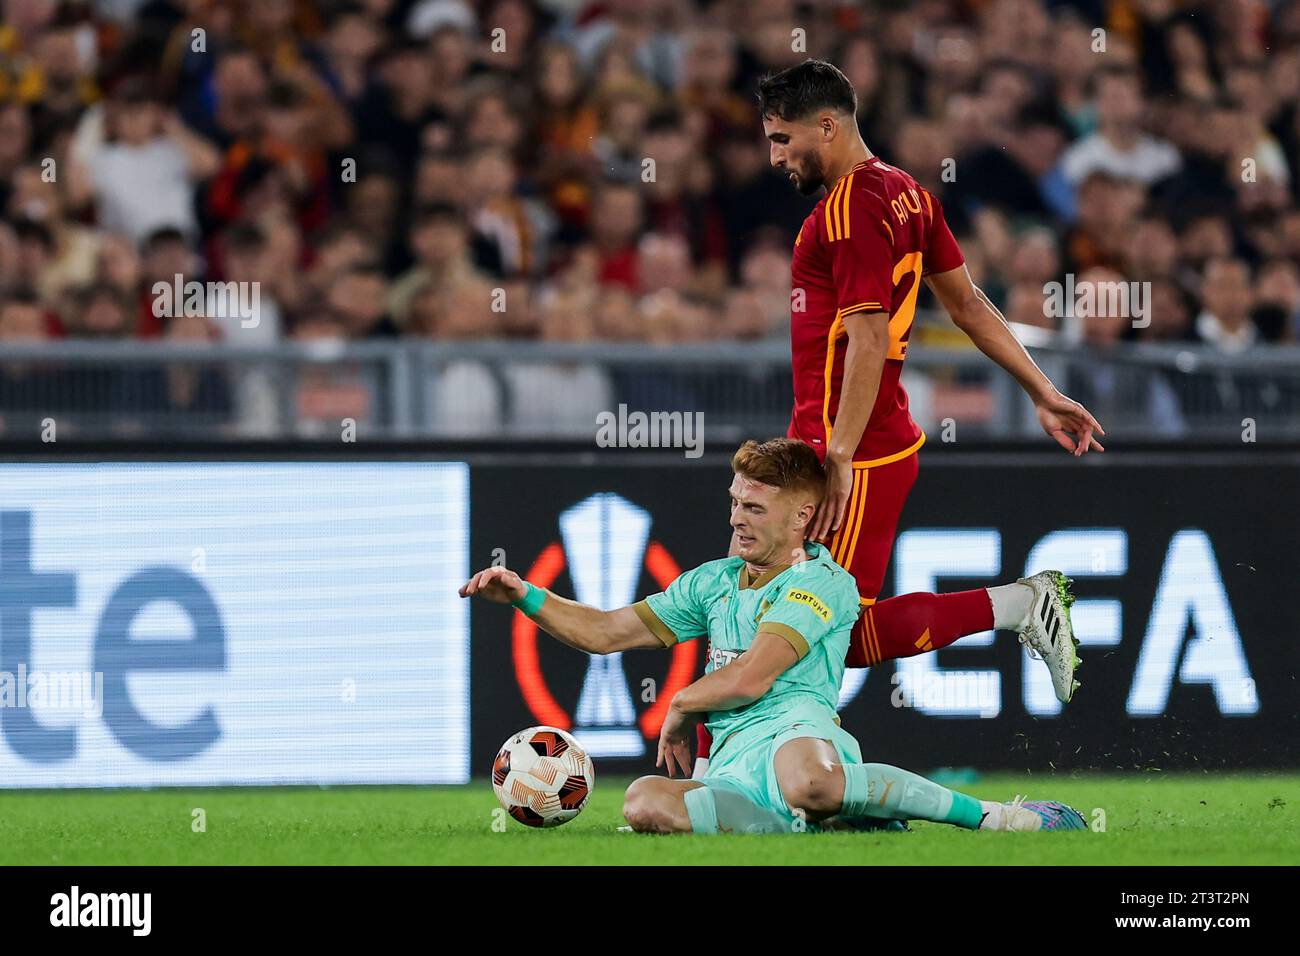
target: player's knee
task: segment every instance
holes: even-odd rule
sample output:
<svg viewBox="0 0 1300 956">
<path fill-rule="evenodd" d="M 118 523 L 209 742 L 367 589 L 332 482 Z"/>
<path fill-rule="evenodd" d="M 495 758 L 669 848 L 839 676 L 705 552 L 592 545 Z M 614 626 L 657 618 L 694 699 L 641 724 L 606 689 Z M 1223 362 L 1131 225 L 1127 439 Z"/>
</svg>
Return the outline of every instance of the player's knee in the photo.
<svg viewBox="0 0 1300 956">
<path fill-rule="evenodd" d="M 788 779 L 781 781 L 782 794 L 791 810 L 798 810 L 815 819 L 821 819 L 839 813 L 843 798 L 843 779 L 838 767 L 828 762 L 809 762 L 801 765 L 788 775 Z"/>
<path fill-rule="evenodd" d="M 625 792 L 623 815 L 635 832 L 662 833 L 679 832 L 682 828 L 680 824 L 680 796 L 667 790 L 662 786 L 663 778 L 648 776 L 634 781 Z"/>
</svg>

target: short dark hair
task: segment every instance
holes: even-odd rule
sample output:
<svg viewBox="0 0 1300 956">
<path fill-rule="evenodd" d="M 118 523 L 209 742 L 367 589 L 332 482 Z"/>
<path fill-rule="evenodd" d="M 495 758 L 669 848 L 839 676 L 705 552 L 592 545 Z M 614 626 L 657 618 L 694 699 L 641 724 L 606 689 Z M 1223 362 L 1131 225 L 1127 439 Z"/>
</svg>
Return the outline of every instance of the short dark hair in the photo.
<svg viewBox="0 0 1300 956">
<path fill-rule="evenodd" d="M 460 210 L 453 204 L 446 202 L 431 202 L 421 206 L 416 212 L 412 224 L 413 229 L 419 229 L 430 225 L 449 222 L 461 226 L 465 224 L 464 218 Z"/>
<path fill-rule="evenodd" d="M 125 294 L 108 280 L 96 280 L 76 290 L 75 298 L 80 308 L 85 309 L 94 303 L 103 299 L 107 299 L 120 309 L 128 309 Z"/>
<path fill-rule="evenodd" d="M 855 116 L 857 109 L 857 96 L 852 84 L 842 71 L 829 62 L 813 59 L 808 59 L 798 65 L 764 77 L 759 81 L 757 92 L 761 116 L 791 121 L 799 120 L 818 110 L 831 109 Z"/>
<path fill-rule="evenodd" d="M 137 74 L 123 78 L 112 91 L 111 97 L 119 102 L 129 104 L 157 104 L 161 101 L 155 83 L 145 76 Z"/>
<path fill-rule="evenodd" d="M 1108 80 L 1118 80 L 1135 84 L 1141 95 L 1143 87 L 1142 77 L 1139 71 L 1131 65 L 1123 63 L 1111 63 L 1097 70 L 1089 79 L 1086 85 L 1086 94 L 1094 97 L 1098 94 L 1103 83 Z"/>
<path fill-rule="evenodd" d="M 231 252 L 259 252 L 267 246 L 267 237 L 261 226 L 251 220 L 236 223 L 228 228 L 223 238 L 226 251 Z"/>
<path fill-rule="evenodd" d="M 179 244 L 188 247 L 188 243 L 183 232 L 175 226 L 162 226 L 150 232 L 141 243 L 142 251 L 146 254 L 152 253 L 165 246 Z"/>
<path fill-rule="evenodd" d="M 15 306 L 40 309 L 44 311 L 44 307 L 36 292 L 29 288 L 18 288 L 10 291 L 0 302 L 0 309 Z"/>
<path fill-rule="evenodd" d="M 16 238 L 21 241 L 36 241 L 45 247 L 46 251 L 53 251 L 56 245 L 53 233 L 47 225 L 41 221 L 24 217 L 17 220 L 13 225 Z"/>
</svg>

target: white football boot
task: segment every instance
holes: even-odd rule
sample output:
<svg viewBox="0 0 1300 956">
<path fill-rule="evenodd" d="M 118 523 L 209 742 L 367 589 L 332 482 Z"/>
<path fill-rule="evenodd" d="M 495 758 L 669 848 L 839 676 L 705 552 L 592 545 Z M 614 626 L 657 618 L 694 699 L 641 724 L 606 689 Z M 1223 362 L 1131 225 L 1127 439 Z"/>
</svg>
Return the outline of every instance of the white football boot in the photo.
<svg viewBox="0 0 1300 956">
<path fill-rule="evenodd" d="M 1088 829 L 1087 823 L 1079 811 L 1059 801 L 1026 801 L 1018 794 L 1013 801 L 1006 803 L 982 803 L 983 813 L 978 829 L 1008 832 L 1026 832 L 1080 830 Z"/>
<path fill-rule="evenodd" d="M 1031 832 L 1040 830 L 1044 821 L 1035 811 L 1022 806 L 1023 798 L 1018 794 L 1013 801 L 1002 803 L 984 802 L 983 806 L 984 810 L 978 829 L 1008 832 Z"/>
<path fill-rule="evenodd" d="M 1075 599 L 1069 589 L 1071 582 L 1061 571 L 1048 570 L 1017 581 L 1032 588 L 1034 596 L 1028 618 L 1019 633 L 1019 641 L 1028 648 L 1030 656 L 1043 660 L 1048 667 L 1056 696 L 1063 703 L 1069 702 L 1080 683 L 1073 675 L 1081 662 L 1075 650 L 1080 641 L 1074 637 L 1069 609 Z"/>
</svg>

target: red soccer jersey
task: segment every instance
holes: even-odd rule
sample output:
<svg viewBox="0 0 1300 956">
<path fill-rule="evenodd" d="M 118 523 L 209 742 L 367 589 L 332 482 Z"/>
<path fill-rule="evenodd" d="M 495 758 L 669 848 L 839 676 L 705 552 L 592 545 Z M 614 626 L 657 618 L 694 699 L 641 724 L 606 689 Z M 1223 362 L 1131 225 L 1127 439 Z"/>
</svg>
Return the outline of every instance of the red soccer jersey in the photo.
<svg viewBox="0 0 1300 956">
<path fill-rule="evenodd" d="M 794 406 L 789 435 L 806 441 L 824 458 L 837 413 L 847 344 L 844 316 L 859 313 L 881 313 L 872 320 L 888 321 L 889 341 L 878 396 L 853 461 L 870 463 L 902 456 L 920 447 L 925 437 L 909 413 L 907 394 L 899 383 L 922 275 L 959 268 L 965 260 L 944 219 L 940 202 L 905 172 L 872 157 L 841 178 L 802 224 L 792 258 L 792 343 Z"/>
</svg>

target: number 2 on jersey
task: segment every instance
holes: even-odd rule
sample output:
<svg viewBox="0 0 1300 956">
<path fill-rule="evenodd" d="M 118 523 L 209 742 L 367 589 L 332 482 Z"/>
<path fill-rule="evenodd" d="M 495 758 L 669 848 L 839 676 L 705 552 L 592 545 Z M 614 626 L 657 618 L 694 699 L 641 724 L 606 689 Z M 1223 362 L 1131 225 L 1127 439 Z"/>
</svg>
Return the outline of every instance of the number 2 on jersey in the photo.
<svg viewBox="0 0 1300 956">
<path fill-rule="evenodd" d="M 916 304 L 922 272 L 922 253 L 912 252 L 903 256 L 895 265 L 892 275 L 892 281 L 896 289 L 902 278 L 910 272 L 913 276 L 913 283 L 903 302 L 889 320 L 889 344 L 886 358 L 902 361 L 906 356 L 907 344 L 904 339 L 913 323 Z"/>
</svg>

